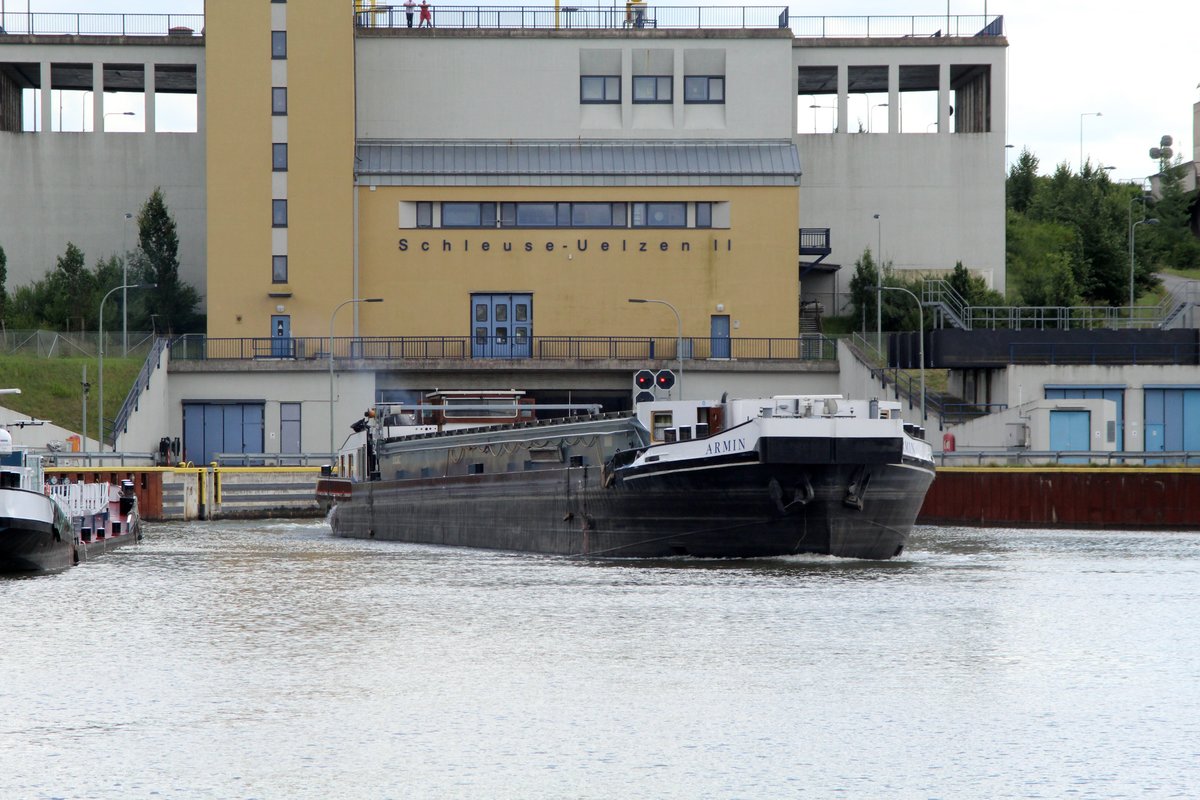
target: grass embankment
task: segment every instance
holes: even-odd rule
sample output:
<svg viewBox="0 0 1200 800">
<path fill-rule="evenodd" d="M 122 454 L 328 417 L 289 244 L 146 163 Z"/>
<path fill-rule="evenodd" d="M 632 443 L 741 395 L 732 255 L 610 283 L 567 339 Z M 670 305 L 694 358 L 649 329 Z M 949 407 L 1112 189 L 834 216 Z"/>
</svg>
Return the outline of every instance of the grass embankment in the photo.
<svg viewBox="0 0 1200 800">
<path fill-rule="evenodd" d="M 87 368 L 87 381 L 90 385 L 87 414 L 89 433 L 96 436 L 99 393 L 97 359 L 85 357 L 60 357 L 42 358 L 19 355 L 0 355 L 0 388 L 20 388 L 23 394 L 0 396 L 0 404 L 27 415 L 76 431 L 82 429 L 82 389 L 83 369 Z M 113 420 L 119 411 L 144 362 L 144 358 L 109 357 L 106 352 L 104 363 L 104 407 L 106 420 Z"/>
</svg>

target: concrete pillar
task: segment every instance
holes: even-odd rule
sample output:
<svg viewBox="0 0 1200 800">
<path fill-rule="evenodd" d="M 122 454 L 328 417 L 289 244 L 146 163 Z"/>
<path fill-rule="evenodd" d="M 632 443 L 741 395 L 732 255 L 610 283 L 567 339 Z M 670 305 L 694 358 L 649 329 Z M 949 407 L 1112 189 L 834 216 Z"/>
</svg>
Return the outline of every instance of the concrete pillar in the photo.
<svg viewBox="0 0 1200 800">
<path fill-rule="evenodd" d="M 848 65 L 842 64 L 837 66 L 837 110 L 836 131 L 844 134 L 848 132 Z"/>
<path fill-rule="evenodd" d="M 946 63 L 941 63 L 938 68 L 939 72 L 938 87 L 938 133 L 950 133 L 954 130 L 950 123 L 951 92 L 950 87 L 950 65 Z"/>
<path fill-rule="evenodd" d="M 204 62 L 202 61 L 196 64 L 197 118 L 197 132 L 201 134 L 206 133 L 206 86 Z"/>
<path fill-rule="evenodd" d="M 40 86 L 41 132 L 45 133 L 52 132 L 52 70 L 50 62 L 40 62 Z"/>
<path fill-rule="evenodd" d="M 146 63 L 144 67 L 145 103 L 145 133 L 151 133 L 155 132 L 155 63 Z"/>
<path fill-rule="evenodd" d="M 891 62 L 888 66 L 888 116 L 889 122 L 888 129 L 889 133 L 901 133 L 901 113 L 899 83 L 899 65 Z"/>
<path fill-rule="evenodd" d="M 104 128 L 104 99 L 103 76 L 103 62 L 92 64 L 93 70 L 92 90 L 93 96 L 93 132 L 102 132 Z"/>
</svg>

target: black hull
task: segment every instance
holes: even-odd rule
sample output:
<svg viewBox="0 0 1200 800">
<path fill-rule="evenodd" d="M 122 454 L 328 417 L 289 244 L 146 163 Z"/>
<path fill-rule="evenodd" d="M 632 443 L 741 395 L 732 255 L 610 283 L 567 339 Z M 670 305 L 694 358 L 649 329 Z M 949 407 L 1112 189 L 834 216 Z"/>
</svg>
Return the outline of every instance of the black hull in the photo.
<svg viewBox="0 0 1200 800">
<path fill-rule="evenodd" d="M 703 557 L 760 557 L 810 553 L 869 559 L 889 559 L 901 553 L 933 476 L 932 468 L 915 464 L 819 465 L 734 462 L 688 470 L 625 477 L 606 474 L 595 466 L 455 477 L 345 484 L 330 522 L 336 535 L 347 537 L 585 557 L 656 558 L 684 555 Z"/>
<path fill-rule="evenodd" d="M 0 519 L 0 573 L 25 573 L 62 571 L 73 565 L 75 561 L 75 551 L 72 532 L 59 526 L 19 519 Z"/>
</svg>

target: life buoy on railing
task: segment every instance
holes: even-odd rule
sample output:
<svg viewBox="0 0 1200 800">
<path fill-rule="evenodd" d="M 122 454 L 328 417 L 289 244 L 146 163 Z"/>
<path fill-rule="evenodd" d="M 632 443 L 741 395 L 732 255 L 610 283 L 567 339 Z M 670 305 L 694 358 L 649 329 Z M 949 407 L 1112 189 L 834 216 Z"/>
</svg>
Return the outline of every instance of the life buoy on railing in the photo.
<svg viewBox="0 0 1200 800">
<path fill-rule="evenodd" d="M 943 452 L 954 452 L 956 448 L 956 443 L 955 434 L 948 432 L 943 435 Z"/>
</svg>

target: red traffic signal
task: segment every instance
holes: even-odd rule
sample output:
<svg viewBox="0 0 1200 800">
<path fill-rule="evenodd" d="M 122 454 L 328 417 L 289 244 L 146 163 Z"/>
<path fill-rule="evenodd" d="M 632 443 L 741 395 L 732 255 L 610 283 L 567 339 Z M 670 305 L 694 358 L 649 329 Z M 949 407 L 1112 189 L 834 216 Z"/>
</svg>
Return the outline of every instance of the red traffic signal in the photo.
<svg viewBox="0 0 1200 800">
<path fill-rule="evenodd" d="M 639 390 L 649 390 L 653 388 L 656 381 L 654 373 L 646 369 L 642 369 L 635 373 L 634 380 L 634 386 Z"/>
<path fill-rule="evenodd" d="M 658 388 L 662 390 L 670 390 L 675 384 L 676 379 L 674 373 L 670 370 L 660 370 L 655 377 L 655 382 Z"/>
</svg>

